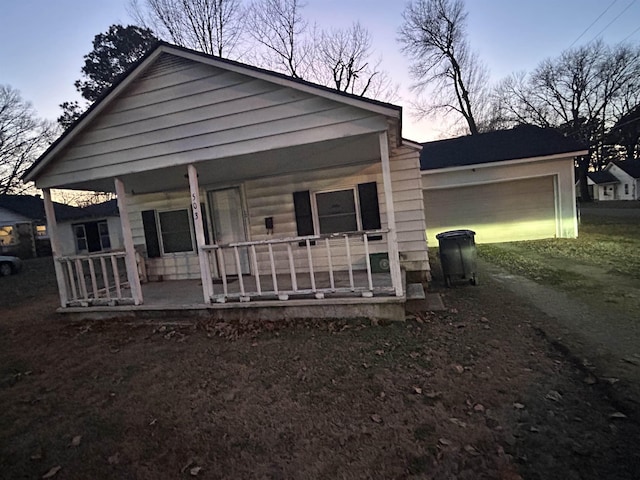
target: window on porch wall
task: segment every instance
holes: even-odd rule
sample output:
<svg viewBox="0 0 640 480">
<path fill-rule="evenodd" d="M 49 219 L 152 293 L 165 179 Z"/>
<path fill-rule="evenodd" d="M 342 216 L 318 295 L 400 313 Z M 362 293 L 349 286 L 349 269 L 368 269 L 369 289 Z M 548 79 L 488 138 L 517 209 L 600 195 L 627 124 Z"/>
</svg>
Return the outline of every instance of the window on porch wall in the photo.
<svg viewBox="0 0 640 480">
<path fill-rule="evenodd" d="M 189 215 L 189 211 L 185 209 L 169 211 L 158 212 L 158 217 L 163 250 L 164 253 L 190 252 L 194 251 L 192 230 Z"/>
<path fill-rule="evenodd" d="M 340 233 L 361 230 L 375 230 L 381 228 L 380 215 L 376 182 L 361 183 L 351 188 L 344 188 L 339 190 L 314 192 L 308 191 L 294 192 L 293 196 L 298 236 L 304 236 L 317 234 Z"/>
</svg>

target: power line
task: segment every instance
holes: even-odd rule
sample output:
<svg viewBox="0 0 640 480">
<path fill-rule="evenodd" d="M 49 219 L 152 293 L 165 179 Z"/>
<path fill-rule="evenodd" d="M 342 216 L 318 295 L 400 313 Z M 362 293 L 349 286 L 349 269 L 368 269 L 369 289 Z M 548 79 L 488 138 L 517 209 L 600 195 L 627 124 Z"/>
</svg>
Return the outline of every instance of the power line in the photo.
<svg viewBox="0 0 640 480">
<path fill-rule="evenodd" d="M 593 37 L 595 38 L 599 37 L 607 28 L 626 12 L 637 0 L 634 0 L 612 20 L 596 35 Z"/>
<path fill-rule="evenodd" d="M 640 31 L 640 26 L 633 31 L 619 43 L 623 43 L 630 38 L 636 33 L 639 31 Z"/>
<path fill-rule="evenodd" d="M 617 3 L 617 0 L 613 0 L 613 2 L 595 19 L 578 37 L 573 41 L 569 47 L 570 48 L 592 27 L 608 10 L 616 3 Z"/>
</svg>

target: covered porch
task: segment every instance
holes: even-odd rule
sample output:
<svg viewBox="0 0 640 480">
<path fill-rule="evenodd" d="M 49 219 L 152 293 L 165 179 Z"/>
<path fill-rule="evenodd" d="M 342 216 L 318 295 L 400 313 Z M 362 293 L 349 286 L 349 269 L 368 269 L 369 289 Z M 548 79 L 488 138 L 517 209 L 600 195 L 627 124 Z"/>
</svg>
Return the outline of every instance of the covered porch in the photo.
<svg viewBox="0 0 640 480">
<path fill-rule="evenodd" d="M 117 195 L 125 250 L 63 256 L 55 215 L 51 208 L 51 189 L 45 187 L 44 194 L 56 267 L 62 312 L 113 313 L 171 310 L 224 311 L 226 316 L 234 309 L 264 313 L 279 311 L 290 305 L 298 315 L 322 317 L 337 307 L 344 316 L 349 309 L 358 316 L 363 314 L 384 318 L 399 316 L 405 297 L 397 240 L 393 223 L 395 211 L 391 195 L 392 188 L 387 132 L 341 142 L 342 148 L 371 154 L 371 140 L 375 141 L 375 162 L 360 160 L 347 167 L 348 171 L 369 172 L 367 178 L 380 177 L 385 222 L 372 229 L 299 236 L 284 226 L 282 237 L 274 233 L 280 226 L 277 211 L 267 220 L 255 217 L 265 210 L 261 203 L 252 209 L 247 200 L 247 180 L 239 177 L 240 171 L 223 167 L 218 160 L 117 177 L 113 182 L 113 190 Z M 153 246 L 145 220 L 152 216 L 147 208 L 159 195 L 168 205 L 166 211 L 177 212 L 188 202 L 190 238 L 171 237 L 172 230 L 163 231 L 162 213 L 153 213 L 156 231 L 151 233 L 159 243 Z M 310 170 L 323 178 L 331 168 L 344 168 L 343 153 L 337 152 L 335 142 L 329 142 L 337 154 L 334 166 L 323 162 Z M 105 192 L 105 179 L 71 185 L 75 188 L 99 187 Z M 278 167 L 280 176 L 299 175 L 296 165 Z M 193 250 L 171 252 L 170 245 L 193 242 Z M 236 205 L 228 194 L 231 189 L 240 196 Z M 316 144 L 307 148 L 325 150 L 328 145 Z M 292 155 L 285 149 L 276 153 L 278 157 Z M 224 159 L 224 163 L 238 164 L 238 159 Z M 258 153 L 252 161 L 266 162 Z M 356 224 L 363 227 L 363 220 L 358 216 Z M 230 187 L 243 184 L 243 189 Z"/>
<path fill-rule="evenodd" d="M 23 177 L 43 189 L 62 310 L 133 311 L 187 306 L 210 311 L 252 310 L 254 305 L 368 305 L 404 302 L 403 268 L 428 280 L 428 262 L 418 156 L 421 146 L 401 139 L 401 107 L 332 90 L 265 70 L 161 43 L 47 151 Z M 119 207 L 123 250 L 88 253 L 70 239 L 59 237 L 51 200 L 52 188 L 115 192 Z M 354 308 L 351 316 L 363 314 Z"/>
</svg>

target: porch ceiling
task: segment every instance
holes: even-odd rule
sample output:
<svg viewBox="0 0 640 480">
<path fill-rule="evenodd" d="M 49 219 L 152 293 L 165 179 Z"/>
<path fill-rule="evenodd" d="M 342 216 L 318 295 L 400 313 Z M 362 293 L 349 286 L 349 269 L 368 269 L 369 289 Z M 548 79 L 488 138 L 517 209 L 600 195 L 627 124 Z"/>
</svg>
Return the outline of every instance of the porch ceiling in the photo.
<svg viewBox="0 0 640 480">
<path fill-rule="evenodd" d="M 379 137 L 377 133 L 333 139 L 327 141 L 263 151 L 248 155 L 234 156 L 196 163 L 200 185 L 223 185 L 249 179 L 280 175 L 307 170 L 314 170 L 331 167 L 380 161 Z M 184 164 L 172 167 L 146 171 L 122 176 L 127 192 L 136 194 L 176 190 L 188 188 L 187 168 Z M 113 178 L 109 177 L 63 186 L 70 189 L 114 192 Z"/>
</svg>

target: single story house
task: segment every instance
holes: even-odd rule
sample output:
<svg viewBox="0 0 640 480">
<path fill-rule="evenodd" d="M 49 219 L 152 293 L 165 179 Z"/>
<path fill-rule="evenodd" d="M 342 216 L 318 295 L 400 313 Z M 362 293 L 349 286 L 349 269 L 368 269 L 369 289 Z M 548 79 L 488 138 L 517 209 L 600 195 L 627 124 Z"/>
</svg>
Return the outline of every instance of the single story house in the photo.
<svg viewBox="0 0 640 480">
<path fill-rule="evenodd" d="M 63 255 L 71 255 L 89 253 L 100 253 L 123 249 L 123 237 L 116 198 L 101 203 L 79 208 L 72 217 L 62 216 L 58 224 L 58 232 Z"/>
<path fill-rule="evenodd" d="M 610 161 L 602 171 L 588 173 L 588 183 L 593 200 L 599 201 L 622 200 L 640 200 L 640 159 L 616 161 Z"/>
<path fill-rule="evenodd" d="M 62 311 L 126 311 L 162 309 L 208 309 L 211 315 L 245 315 L 282 318 L 288 316 L 363 316 L 404 319 L 405 278 L 428 278 L 429 272 L 419 160 L 420 145 L 402 138 L 401 107 L 340 92 L 270 71 L 160 42 L 97 102 L 41 156 L 22 178 L 43 189 Z M 116 193 L 124 247 L 122 251 L 74 253 L 70 239 L 60 236 L 50 190 L 61 188 Z M 144 267 L 149 283 L 140 281 Z"/>
<path fill-rule="evenodd" d="M 589 172 L 587 175 L 587 182 L 590 195 L 593 200 L 601 201 L 612 200 L 616 199 L 617 196 L 618 186 L 620 182 L 618 178 L 608 171 L 600 171 L 596 172 Z M 576 183 L 576 190 L 579 191 L 577 181 Z M 580 197 L 579 193 L 576 194 Z"/>
<path fill-rule="evenodd" d="M 0 254 L 10 254 L 26 258 L 50 255 L 51 253 L 49 238 L 46 226 L 46 219 L 43 199 L 38 195 L 14 195 L 6 194 L 0 196 Z M 59 203 L 53 203 L 56 214 L 60 219 L 73 218 L 80 211 L 75 207 Z"/>
<path fill-rule="evenodd" d="M 437 245 L 436 235 L 443 231 L 466 229 L 476 231 L 476 243 L 488 243 L 560 237 L 573 239 L 578 233 L 575 196 L 574 157 L 588 153 L 586 148 L 554 130 L 530 126 L 520 126 L 511 129 L 424 143 L 420 158 L 421 173 L 428 244 Z"/>
</svg>

